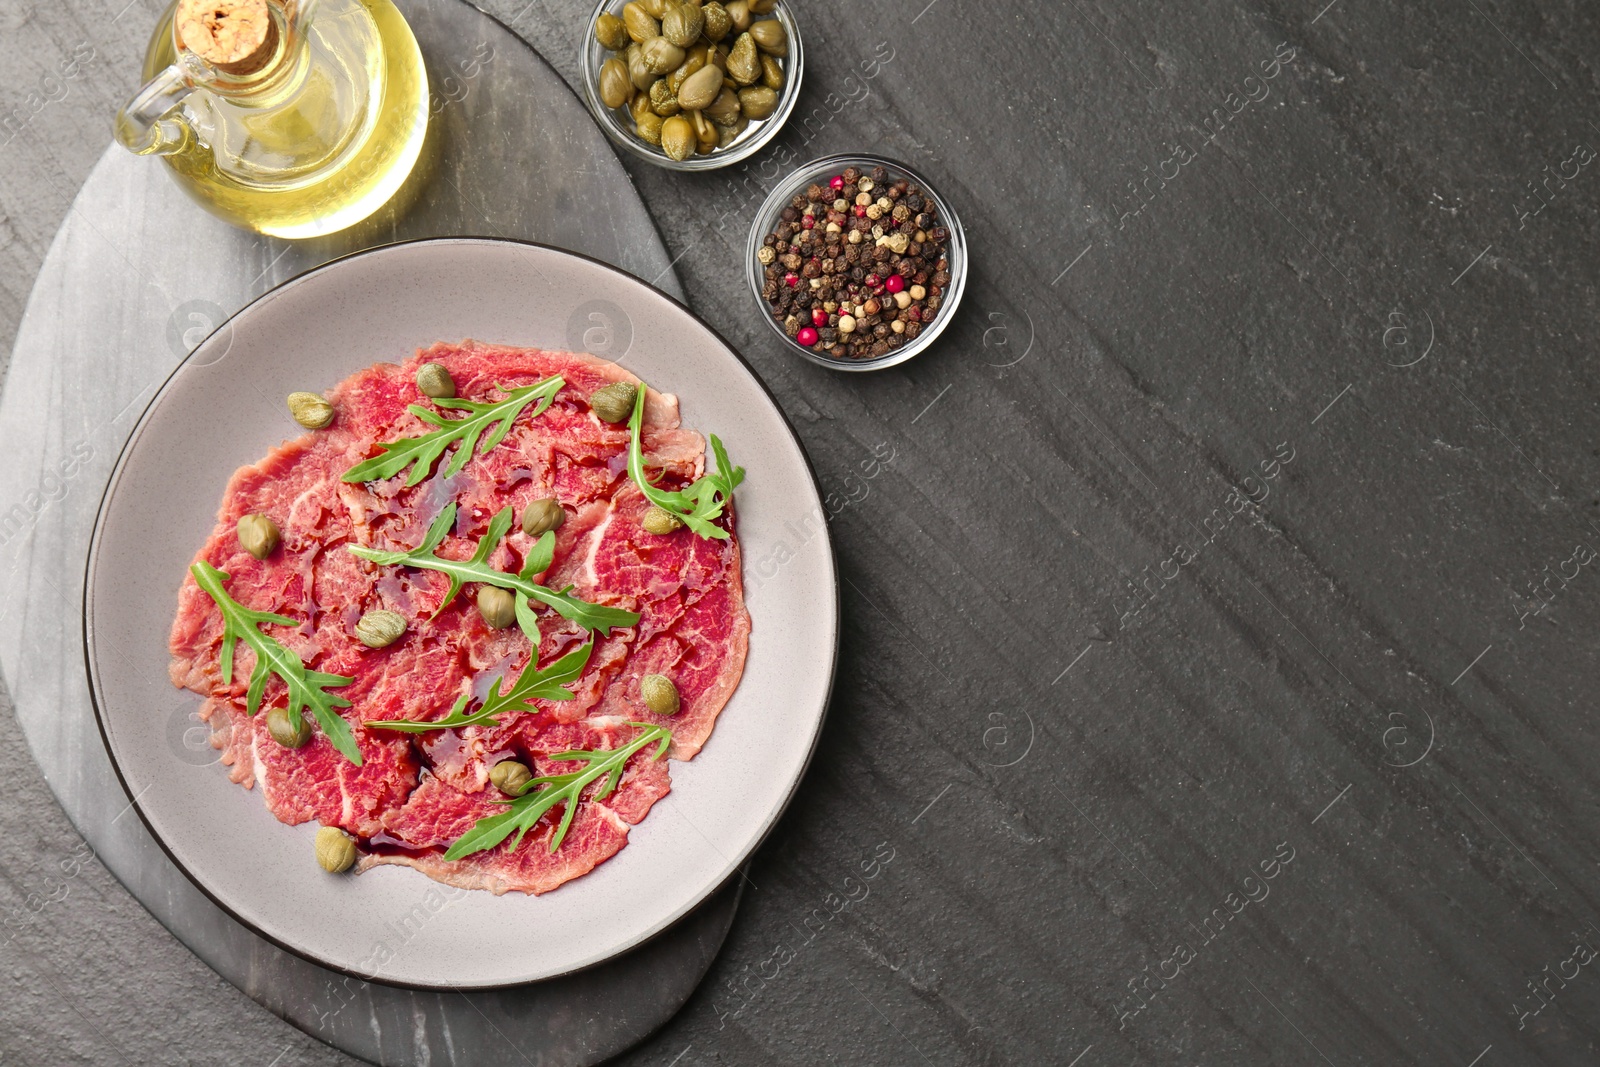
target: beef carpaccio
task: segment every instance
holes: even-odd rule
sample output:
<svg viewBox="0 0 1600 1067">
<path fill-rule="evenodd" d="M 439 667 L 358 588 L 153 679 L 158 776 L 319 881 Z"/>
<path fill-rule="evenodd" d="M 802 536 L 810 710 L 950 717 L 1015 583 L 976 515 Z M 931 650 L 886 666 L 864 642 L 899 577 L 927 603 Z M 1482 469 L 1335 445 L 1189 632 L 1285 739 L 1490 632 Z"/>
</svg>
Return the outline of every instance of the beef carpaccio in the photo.
<svg viewBox="0 0 1600 1067">
<path fill-rule="evenodd" d="M 336 415 L 329 426 L 288 441 L 231 478 L 211 537 L 196 558 L 227 573 L 227 594 L 245 607 L 301 621 L 260 627 L 314 670 L 355 679 L 337 690 L 363 762 L 352 763 L 319 730 L 299 749 L 278 744 L 267 730 L 268 710 L 287 701 L 283 680 L 269 678 L 257 715 L 247 714 L 246 688 L 256 658 L 241 640 L 230 679 L 221 677 L 222 612 L 191 575 L 184 581 L 171 637 L 171 680 L 204 696 L 202 712 L 235 782 L 259 790 L 270 811 L 287 824 L 318 820 L 358 839 L 360 871 L 379 864 L 407 864 L 444 883 L 493 891 L 546 892 L 593 869 L 626 845 L 629 832 L 670 789 L 669 759 L 654 759 L 651 745 L 630 758 L 614 790 L 600 799 L 602 781 L 586 789 L 558 850 L 548 847 L 566 808 L 559 803 L 520 839 L 459 859 L 445 859 L 446 849 L 481 818 L 506 812 L 506 798 L 489 777 L 498 762 L 515 758 L 537 776 L 572 772 L 584 764 L 552 759 L 563 751 L 620 749 L 651 723 L 671 728 L 670 759 L 691 760 L 704 745 L 743 672 L 751 623 L 743 602 L 738 540 L 697 536 L 689 527 L 657 535 L 641 525 L 649 504 L 628 473 L 629 428 L 598 419 L 587 398 L 602 386 L 638 380 L 615 364 L 576 354 L 466 342 L 423 350 L 401 365 L 379 364 L 351 376 L 325 395 Z M 349 547 L 412 551 L 447 507 L 456 505 L 455 524 L 436 551 L 442 559 L 468 560 L 496 512 L 552 497 L 565 513 L 542 584 L 596 604 L 639 613 L 637 624 L 598 635 L 570 701 L 537 700 L 490 723 L 417 733 L 368 728 L 369 721 L 442 719 L 463 695 L 481 701 L 497 677 L 505 688 L 523 671 L 546 665 L 592 638 L 582 627 L 545 608 L 538 611 L 539 648 L 518 626 L 491 629 L 474 604 L 472 583 L 438 614 L 450 580 L 435 570 L 379 565 L 349 552 Z M 418 368 L 431 361 L 447 367 L 459 397 L 488 403 L 505 398 L 503 391 L 559 375 L 565 382 L 545 412 L 523 411 L 504 439 L 447 475 L 450 452 L 413 488 L 404 475 L 359 484 L 341 480 L 346 471 L 377 453 L 377 444 L 432 431 L 407 405 L 430 405 L 415 381 Z M 684 488 L 706 472 L 706 446 L 700 434 L 680 427 L 677 398 L 649 390 L 644 403 L 641 439 L 647 465 L 660 488 Z M 261 560 L 242 549 L 235 526 L 249 514 L 268 515 L 281 531 L 281 546 Z M 371 649 L 356 638 L 356 623 L 375 608 L 399 613 L 408 625 L 401 640 Z M 648 674 L 668 675 L 682 702 L 670 717 L 648 711 L 639 684 Z M 516 574 L 535 541 L 515 525 L 487 560 L 499 570 Z M 717 524 L 732 534 L 731 509 Z"/>
</svg>

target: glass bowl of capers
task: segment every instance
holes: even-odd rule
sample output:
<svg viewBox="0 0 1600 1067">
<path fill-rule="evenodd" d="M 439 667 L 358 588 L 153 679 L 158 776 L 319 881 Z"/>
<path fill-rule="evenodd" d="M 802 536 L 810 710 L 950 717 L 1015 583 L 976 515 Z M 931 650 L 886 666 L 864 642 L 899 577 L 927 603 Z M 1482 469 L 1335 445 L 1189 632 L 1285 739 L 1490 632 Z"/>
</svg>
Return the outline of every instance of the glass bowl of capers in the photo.
<svg viewBox="0 0 1600 1067">
<path fill-rule="evenodd" d="M 586 26 L 582 54 L 584 98 L 600 127 L 615 143 L 658 166 L 698 172 L 726 166 L 751 156 L 775 136 L 795 107 L 803 72 L 803 44 L 787 3 L 771 0 L 600 0 Z"/>
<path fill-rule="evenodd" d="M 878 370 L 902 364 L 930 347 L 953 318 L 965 289 L 968 261 L 964 232 L 955 211 L 922 177 L 905 164 L 879 157 L 845 154 L 823 158 L 800 167 L 774 187 L 755 215 L 746 249 L 747 278 L 763 318 L 792 351 L 815 364 L 846 371 Z"/>
</svg>

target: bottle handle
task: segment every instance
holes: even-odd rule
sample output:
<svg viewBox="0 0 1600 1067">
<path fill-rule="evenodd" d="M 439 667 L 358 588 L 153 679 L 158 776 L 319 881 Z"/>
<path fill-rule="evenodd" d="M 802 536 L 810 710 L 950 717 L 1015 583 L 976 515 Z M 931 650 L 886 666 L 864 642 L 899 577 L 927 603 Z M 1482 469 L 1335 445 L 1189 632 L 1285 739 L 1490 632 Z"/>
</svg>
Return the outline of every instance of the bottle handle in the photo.
<svg viewBox="0 0 1600 1067">
<path fill-rule="evenodd" d="M 174 64 L 166 68 L 140 90 L 116 115 L 115 134 L 117 142 L 137 155 L 167 155 L 179 151 L 192 141 L 194 132 L 178 107 L 194 89 L 191 79 L 179 65 Z"/>
</svg>

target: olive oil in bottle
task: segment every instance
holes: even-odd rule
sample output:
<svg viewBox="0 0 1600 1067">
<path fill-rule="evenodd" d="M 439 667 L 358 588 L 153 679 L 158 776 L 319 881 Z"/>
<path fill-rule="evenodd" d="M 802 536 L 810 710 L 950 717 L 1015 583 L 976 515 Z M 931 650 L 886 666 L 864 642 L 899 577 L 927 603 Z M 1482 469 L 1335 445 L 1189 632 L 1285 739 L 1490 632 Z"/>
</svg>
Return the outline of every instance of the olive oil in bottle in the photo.
<svg viewBox="0 0 1600 1067">
<path fill-rule="evenodd" d="M 117 116 L 117 140 L 136 154 L 164 157 L 179 185 L 209 211 L 239 226 L 282 238 L 307 238 L 337 232 L 366 218 L 392 197 L 410 173 L 422 147 L 430 108 L 427 78 L 414 36 L 392 0 L 177 0 L 158 23 L 145 61 L 146 86 Z"/>
</svg>

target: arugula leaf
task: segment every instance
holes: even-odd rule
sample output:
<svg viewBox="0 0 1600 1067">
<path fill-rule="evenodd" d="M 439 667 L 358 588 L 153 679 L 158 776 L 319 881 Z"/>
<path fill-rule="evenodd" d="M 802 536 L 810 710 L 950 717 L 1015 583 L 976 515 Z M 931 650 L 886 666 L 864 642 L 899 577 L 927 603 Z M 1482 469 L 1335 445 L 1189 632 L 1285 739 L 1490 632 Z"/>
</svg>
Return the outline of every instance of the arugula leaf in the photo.
<svg viewBox="0 0 1600 1067">
<path fill-rule="evenodd" d="M 706 538 L 729 539 L 729 532 L 713 524 L 722 515 L 736 488 L 744 480 L 745 468 L 732 466 L 720 439 L 714 434 L 709 436 L 717 469 L 680 491 L 663 491 L 652 484 L 645 470 L 641 440 L 641 428 L 647 386 L 643 382 L 638 386 L 633 413 L 629 420 L 630 442 L 628 461 L 629 474 L 644 496 L 654 505 L 677 516 L 695 533 Z"/>
<path fill-rule="evenodd" d="M 207 593 L 220 610 L 224 621 L 224 637 L 220 654 L 220 671 L 225 683 L 233 680 L 233 657 L 237 640 L 242 639 L 257 654 L 247 693 L 247 712 L 253 716 L 258 710 L 267 680 L 273 673 L 282 679 L 288 690 L 287 712 L 291 728 L 300 729 L 302 707 L 308 707 L 330 742 L 353 764 L 361 767 L 363 759 L 348 722 L 334 709 L 352 706 L 350 701 L 325 690 L 351 685 L 353 678 L 307 670 L 299 656 L 282 644 L 259 630 L 260 624 L 300 625 L 295 619 L 243 607 L 226 592 L 223 585 L 231 576 L 200 560 L 190 568 L 197 585 Z"/>
<path fill-rule="evenodd" d="M 369 728 L 416 733 L 481 724 L 498 724 L 498 716 L 507 712 L 532 710 L 527 706 L 534 699 L 563 701 L 575 699 L 575 694 L 563 687 L 576 680 L 585 668 L 593 649 L 593 641 L 561 657 L 543 669 L 538 669 L 531 662 L 512 687 L 504 693 L 500 692 L 503 677 L 495 680 L 481 708 L 472 714 L 463 714 L 471 698 L 470 694 L 463 694 L 445 718 L 431 721 L 413 720 L 369 721 L 363 724 Z"/>
<path fill-rule="evenodd" d="M 529 386 L 518 388 L 497 387 L 509 397 L 502 401 L 487 403 L 457 398 L 439 398 L 434 401 L 440 407 L 469 411 L 469 418 L 449 420 L 419 405 L 408 405 L 410 413 L 438 429 L 422 435 L 379 444 L 380 453 L 350 468 L 341 478 L 346 482 L 362 482 L 392 477 L 411 465 L 412 470 L 404 485 L 415 486 L 428 477 L 436 463 L 451 444 L 459 444 L 445 472 L 446 476 L 458 473 L 477 450 L 480 455 L 492 449 L 506 436 L 515 419 L 527 405 L 536 401 L 534 417 L 544 412 L 565 383 L 561 376 L 554 376 Z M 494 428 L 479 444 L 480 435 L 492 424 Z"/>
<path fill-rule="evenodd" d="M 444 859 L 455 860 L 496 847 L 515 831 L 514 850 L 525 836 L 558 802 L 566 805 L 562 819 L 548 849 L 554 853 L 563 841 L 587 786 L 603 778 L 604 783 L 592 799 L 602 800 L 616 789 L 628 761 L 636 753 L 654 743 L 660 743 L 651 759 L 660 759 L 670 744 L 671 732 L 667 727 L 631 722 L 626 725 L 641 728 L 644 732 L 621 748 L 597 751 L 575 750 L 553 754 L 550 759 L 558 761 L 581 760 L 587 764 L 583 769 L 568 773 L 534 778 L 528 783 L 522 796 L 498 802 L 510 805 L 506 813 L 481 818 L 446 851 Z"/>
<path fill-rule="evenodd" d="M 494 516 L 470 561 L 443 560 L 434 552 L 454 523 L 458 505 L 450 503 L 430 527 L 419 547 L 409 551 L 382 551 L 351 545 L 348 550 L 360 557 L 384 565 L 404 565 L 441 572 L 450 578 L 449 589 L 435 616 L 453 601 L 466 581 L 481 582 L 514 592 L 518 623 L 535 645 L 540 641 L 537 620 L 528 601 L 537 601 L 592 632 L 608 633 L 612 628 L 627 628 L 637 623 L 640 616 L 631 611 L 592 604 L 570 595 L 571 586 L 557 592 L 533 581 L 533 576 L 548 568 L 554 552 L 554 532 L 546 532 L 534 546 L 520 575 L 493 569 L 486 560 L 512 525 L 512 509 L 509 505 Z"/>
</svg>

